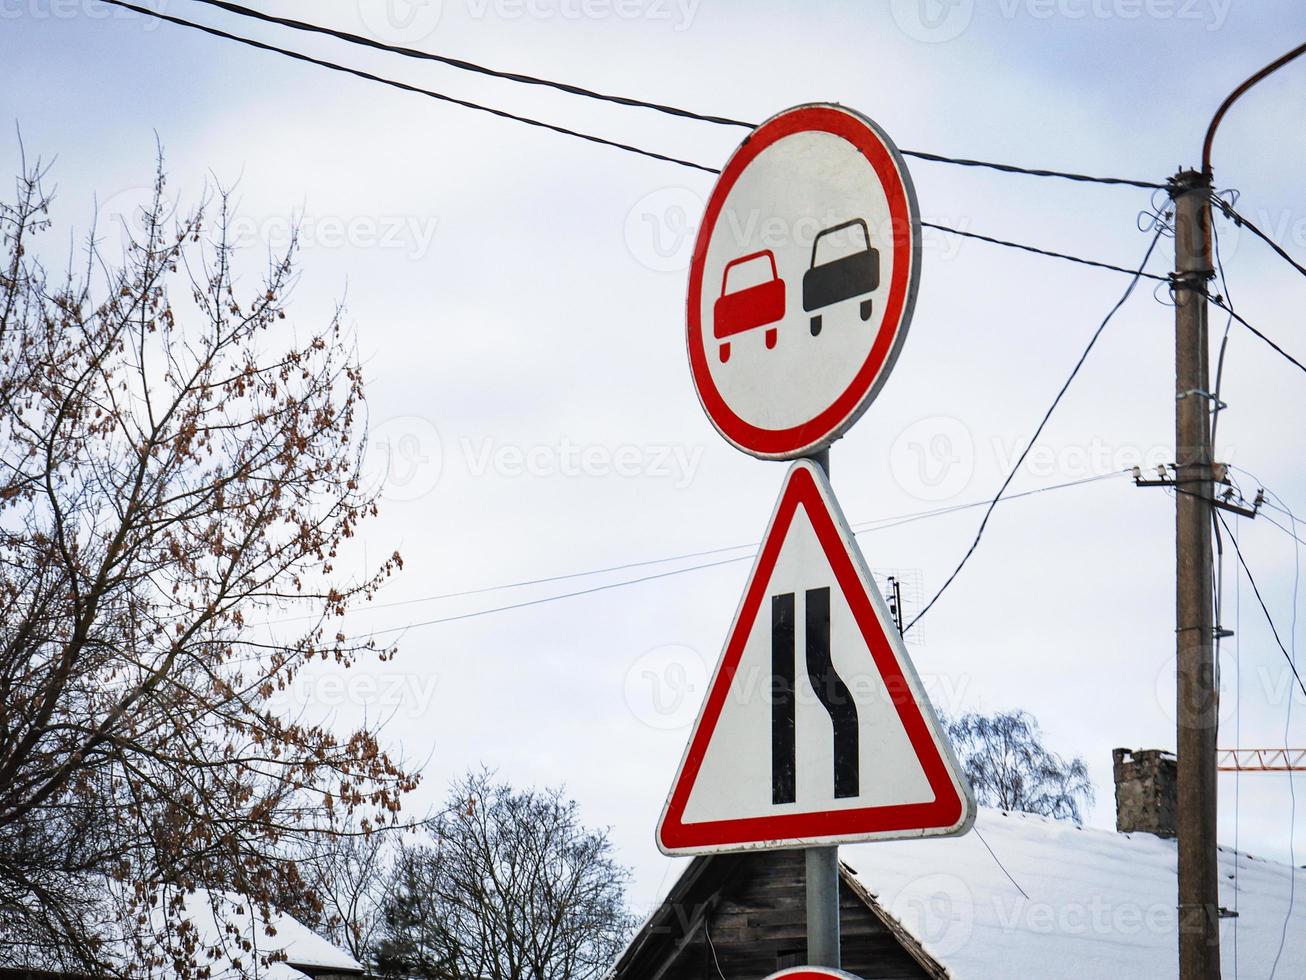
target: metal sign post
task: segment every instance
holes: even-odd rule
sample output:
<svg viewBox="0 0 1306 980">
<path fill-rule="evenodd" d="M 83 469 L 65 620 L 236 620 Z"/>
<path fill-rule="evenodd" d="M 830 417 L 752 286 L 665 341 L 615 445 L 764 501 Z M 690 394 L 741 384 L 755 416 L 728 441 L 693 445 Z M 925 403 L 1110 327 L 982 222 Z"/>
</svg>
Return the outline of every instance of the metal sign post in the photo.
<svg viewBox="0 0 1306 980">
<path fill-rule="evenodd" d="M 805 852 L 807 937 L 808 943 L 807 957 L 810 965 L 838 968 L 842 967 L 840 935 L 840 891 L 838 845 L 810 847 Z M 824 472 L 828 480 L 830 473 L 830 452 L 828 447 L 810 457 Z"/>
<path fill-rule="evenodd" d="M 808 942 L 808 963 L 812 965 L 839 968 L 841 964 L 839 900 L 839 870 L 838 845 L 808 848 L 805 853 L 806 865 L 806 907 Z"/>
</svg>

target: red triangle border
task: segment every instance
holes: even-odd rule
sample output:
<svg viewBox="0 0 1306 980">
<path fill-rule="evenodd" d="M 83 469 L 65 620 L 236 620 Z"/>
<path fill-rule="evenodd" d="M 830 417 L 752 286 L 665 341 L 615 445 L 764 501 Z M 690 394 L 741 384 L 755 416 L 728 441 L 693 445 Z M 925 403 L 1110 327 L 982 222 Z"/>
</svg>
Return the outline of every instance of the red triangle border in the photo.
<svg viewBox="0 0 1306 980">
<path fill-rule="evenodd" d="M 704 853 L 759 847 L 798 847 L 820 842 L 965 833 L 973 820 L 974 805 L 965 789 L 957 785 L 924 717 L 859 572 L 851 532 L 841 530 L 832 495 L 828 506 L 817 480 L 815 464 L 800 460 L 790 469 L 766 537 L 751 574 L 730 635 L 658 825 L 657 843 L 665 853 Z M 929 802 L 685 823 L 683 815 L 751 631 L 755 623 L 784 541 L 800 507 L 805 510 L 869 649 L 935 797 Z"/>
</svg>

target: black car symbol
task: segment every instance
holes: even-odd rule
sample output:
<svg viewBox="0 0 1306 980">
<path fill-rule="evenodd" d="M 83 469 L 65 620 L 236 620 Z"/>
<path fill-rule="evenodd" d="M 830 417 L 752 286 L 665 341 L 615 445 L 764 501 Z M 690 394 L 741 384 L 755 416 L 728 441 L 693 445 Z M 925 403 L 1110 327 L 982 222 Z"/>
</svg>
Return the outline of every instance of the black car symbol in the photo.
<svg viewBox="0 0 1306 980">
<path fill-rule="evenodd" d="M 879 252 L 871 246 L 868 226 L 862 218 L 855 218 L 819 232 L 813 242 L 811 264 L 803 279 L 802 290 L 803 308 L 806 313 L 874 291 L 879 286 Z M 817 264 L 817 250 L 822 237 L 855 226 L 861 228 L 866 247 L 822 264 Z M 861 301 L 859 308 L 860 317 L 864 322 L 870 318 L 872 310 L 872 299 L 868 296 Z M 820 335 L 823 317 L 818 313 L 811 317 L 810 328 L 812 336 Z"/>
</svg>

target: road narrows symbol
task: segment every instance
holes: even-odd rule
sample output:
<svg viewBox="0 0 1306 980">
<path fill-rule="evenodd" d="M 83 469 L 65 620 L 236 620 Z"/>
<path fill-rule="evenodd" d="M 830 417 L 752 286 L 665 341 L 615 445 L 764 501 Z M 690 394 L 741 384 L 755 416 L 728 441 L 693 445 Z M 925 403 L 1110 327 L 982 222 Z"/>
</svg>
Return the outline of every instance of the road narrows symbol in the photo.
<svg viewBox="0 0 1306 980">
<path fill-rule="evenodd" d="M 859 718 L 851 693 L 834 668 L 831 653 L 830 620 L 830 588 L 825 587 L 805 590 L 805 618 L 806 672 L 817 698 L 830 716 L 833 727 L 833 782 L 835 798 L 858 797 L 860 789 Z M 785 593 L 772 596 L 772 801 L 777 805 L 796 802 L 796 688 L 795 593 Z"/>
</svg>

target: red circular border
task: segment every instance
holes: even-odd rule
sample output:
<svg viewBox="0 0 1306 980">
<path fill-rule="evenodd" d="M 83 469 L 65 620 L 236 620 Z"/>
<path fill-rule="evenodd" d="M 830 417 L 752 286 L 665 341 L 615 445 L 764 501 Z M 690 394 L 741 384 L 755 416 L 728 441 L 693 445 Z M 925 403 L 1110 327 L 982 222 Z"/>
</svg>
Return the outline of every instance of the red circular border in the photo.
<svg viewBox="0 0 1306 980">
<path fill-rule="evenodd" d="M 918 259 L 919 218 L 907 175 L 896 149 L 868 120 L 839 106 L 815 105 L 788 109 L 760 125 L 731 157 L 712 191 L 697 237 L 690 269 L 687 303 L 687 345 L 694 384 L 704 410 L 722 435 L 737 447 L 765 458 L 790 458 L 809 453 L 839 436 L 865 409 L 909 322 L 911 309 L 908 303 Z M 846 389 L 812 420 L 786 429 L 768 429 L 752 425 L 733 412 L 713 382 L 703 345 L 701 317 L 703 274 L 708 244 L 728 194 L 749 164 L 765 149 L 787 136 L 802 132 L 827 132 L 847 140 L 862 153 L 877 174 L 888 201 L 894 252 L 893 272 L 879 330 L 864 363 Z"/>
</svg>

